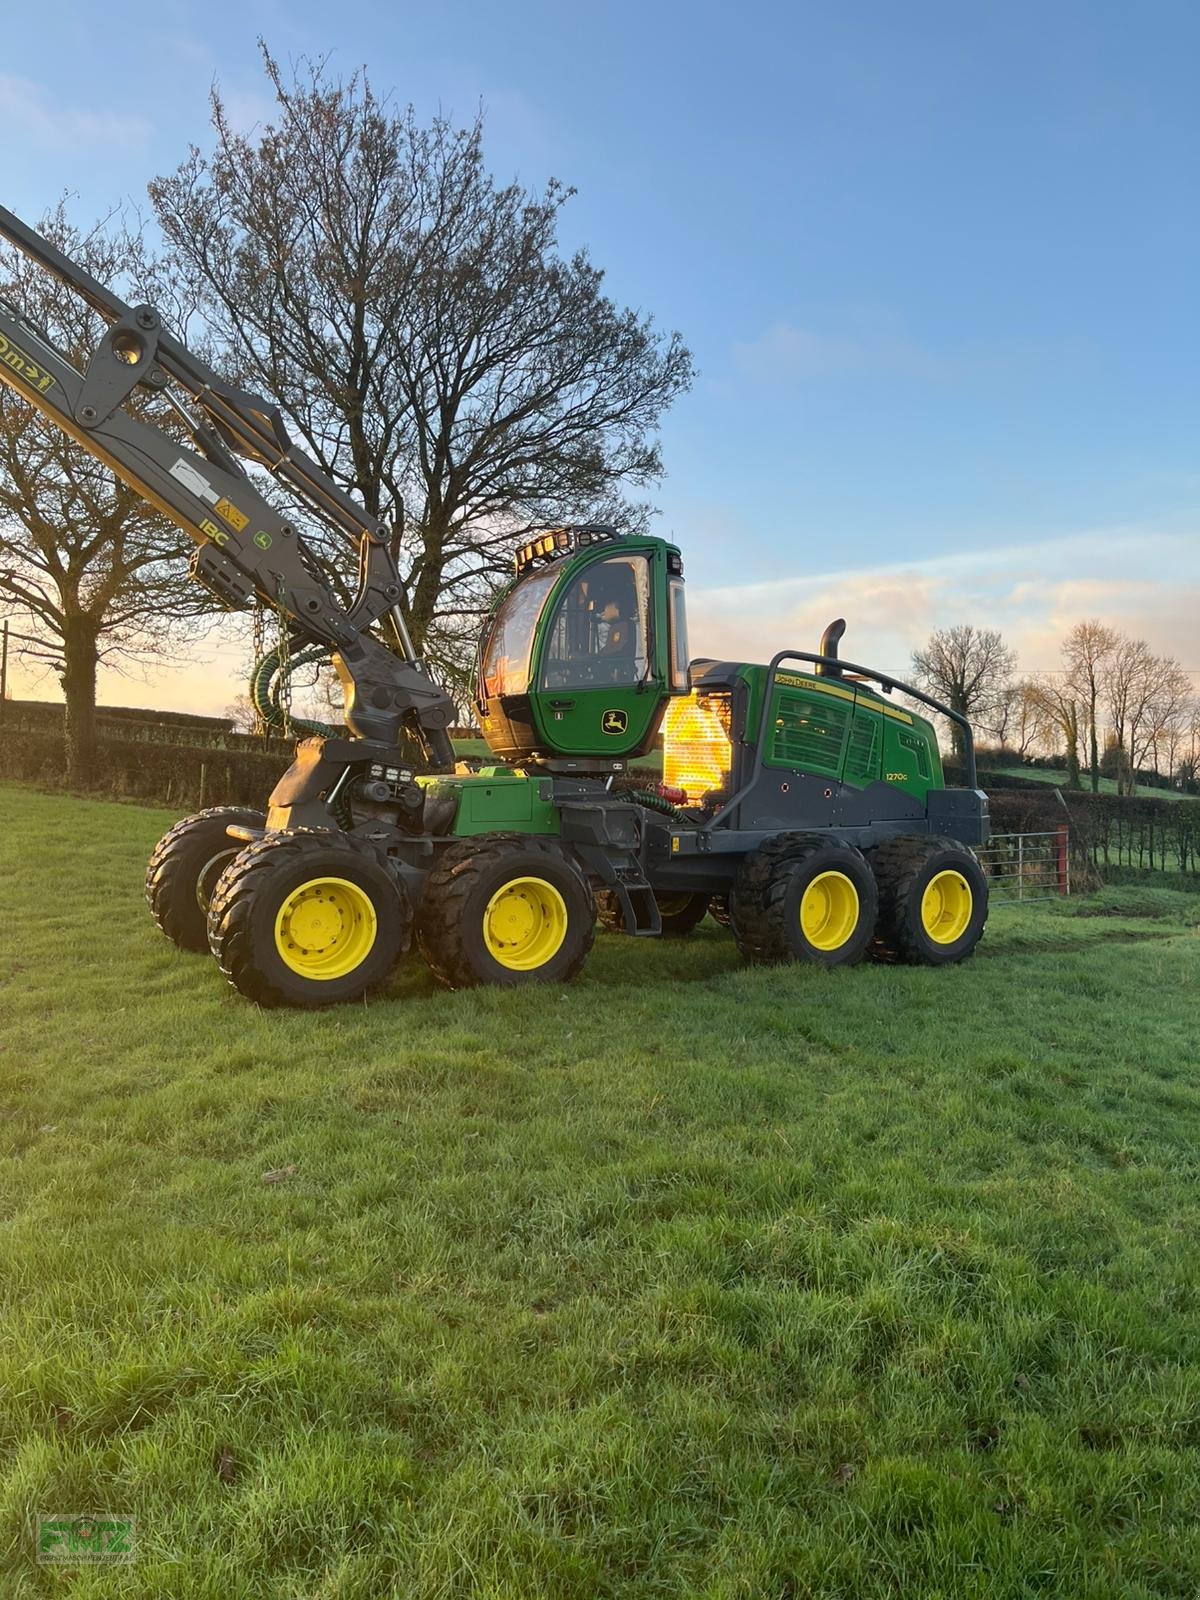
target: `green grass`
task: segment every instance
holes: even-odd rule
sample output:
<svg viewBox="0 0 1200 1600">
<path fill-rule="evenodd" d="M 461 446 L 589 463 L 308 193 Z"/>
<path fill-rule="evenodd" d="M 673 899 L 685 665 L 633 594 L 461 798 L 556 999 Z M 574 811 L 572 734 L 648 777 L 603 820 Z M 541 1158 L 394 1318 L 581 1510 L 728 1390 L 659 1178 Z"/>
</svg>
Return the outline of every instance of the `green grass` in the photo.
<svg viewBox="0 0 1200 1600">
<path fill-rule="evenodd" d="M 444 993 L 414 964 L 378 1003 L 314 1016 L 258 1013 L 227 988 L 207 958 L 180 956 L 154 932 L 139 895 L 143 861 L 168 814 L 3 789 L 4 899 L 0 970 L 0 1592 L 3 1596 L 238 1597 L 723 1597 L 1185 1597 L 1200 1591 L 1200 1088 L 1197 1084 L 1198 902 L 1165 890 L 1115 889 L 1083 902 L 997 911 L 976 961 L 956 970 L 749 971 L 714 926 L 675 946 L 602 936 L 582 979 L 563 991 Z M 136 1515 L 141 1555 L 130 1569 L 38 1569 L 31 1558 L 35 1514 L 82 1511 Z"/>
<path fill-rule="evenodd" d="M 1068 780 L 1066 769 L 1062 770 L 1019 765 L 994 769 L 1000 775 L 1066 788 Z M 1197 798 L 1174 788 L 1160 787 L 1142 783 L 1136 789 L 1136 797 L 1172 800 L 1183 800 Z M 1102 776 L 1099 781 L 1101 794 L 1116 795 L 1118 791 L 1115 780 Z M 1081 780 L 1081 790 L 1091 794 L 1090 771 L 1084 771 Z M 980 782 L 986 787 L 988 772 L 981 773 Z"/>
</svg>

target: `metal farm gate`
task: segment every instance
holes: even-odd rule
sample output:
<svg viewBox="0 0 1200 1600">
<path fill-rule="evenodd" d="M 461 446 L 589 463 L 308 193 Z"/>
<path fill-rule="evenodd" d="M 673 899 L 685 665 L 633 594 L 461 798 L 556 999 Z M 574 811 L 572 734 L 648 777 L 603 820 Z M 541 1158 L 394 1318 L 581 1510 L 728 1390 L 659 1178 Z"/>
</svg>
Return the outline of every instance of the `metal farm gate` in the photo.
<svg viewBox="0 0 1200 1600">
<path fill-rule="evenodd" d="M 1063 825 L 1054 831 L 998 834 L 974 851 L 988 879 L 991 903 L 995 905 L 1049 900 L 1058 894 L 1070 894 L 1070 868 L 1069 829 Z"/>
</svg>

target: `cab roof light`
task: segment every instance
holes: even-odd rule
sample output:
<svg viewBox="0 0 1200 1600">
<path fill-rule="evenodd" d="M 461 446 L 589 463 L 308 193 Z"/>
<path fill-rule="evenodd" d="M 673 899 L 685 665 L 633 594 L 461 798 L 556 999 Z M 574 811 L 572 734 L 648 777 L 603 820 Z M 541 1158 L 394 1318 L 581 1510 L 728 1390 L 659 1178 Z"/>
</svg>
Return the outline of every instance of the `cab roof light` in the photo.
<svg viewBox="0 0 1200 1600">
<path fill-rule="evenodd" d="M 515 554 L 514 563 L 518 574 L 538 561 L 550 561 L 573 549 L 577 550 L 595 544 L 621 539 L 625 536 L 607 525 L 592 524 L 588 525 L 575 525 L 549 530 L 519 547 Z"/>
</svg>

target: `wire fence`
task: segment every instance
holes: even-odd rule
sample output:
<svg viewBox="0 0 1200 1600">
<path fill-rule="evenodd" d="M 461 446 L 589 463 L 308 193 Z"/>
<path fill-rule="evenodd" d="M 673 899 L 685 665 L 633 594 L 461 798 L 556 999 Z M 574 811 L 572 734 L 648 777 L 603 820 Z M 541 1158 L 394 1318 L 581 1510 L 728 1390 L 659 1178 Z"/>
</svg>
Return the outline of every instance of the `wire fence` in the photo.
<svg viewBox="0 0 1200 1600">
<path fill-rule="evenodd" d="M 1069 829 L 1063 826 L 1051 831 L 996 834 L 975 852 L 988 879 L 990 900 L 995 905 L 1043 901 L 1071 892 L 1070 869 Z"/>
</svg>

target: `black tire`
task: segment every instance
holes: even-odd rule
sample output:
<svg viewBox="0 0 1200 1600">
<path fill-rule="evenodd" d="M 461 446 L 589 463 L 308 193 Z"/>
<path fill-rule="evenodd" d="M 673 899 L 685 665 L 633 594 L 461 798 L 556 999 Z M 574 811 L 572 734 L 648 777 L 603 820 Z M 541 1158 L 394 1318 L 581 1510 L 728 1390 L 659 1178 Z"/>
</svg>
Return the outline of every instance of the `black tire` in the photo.
<svg viewBox="0 0 1200 1600">
<path fill-rule="evenodd" d="M 988 891 L 985 875 L 973 852 L 952 839 L 926 836 L 901 836 L 885 841 L 867 854 L 878 884 L 880 910 L 877 934 L 870 953 L 876 960 L 914 965 L 943 966 L 960 962 L 972 955 L 987 925 Z M 943 915 L 944 934 L 930 933 L 921 912 L 926 892 L 942 872 L 956 875 L 971 896 L 968 917 Z M 961 921 L 961 932 L 954 934 Z"/>
<path fill-rule="evenodd" d="M 145 885 L 146 898 L 155 922 L 164 935 L 184 951 L 208 952 L 207 907 L 223 869 L 245 848 L 245 842 L 230 838 L 226 830 L 230 824 L 259 828 L 265 827 L 265 814 L 243 807 L 216 807 L 180 820 L 161 838 L 148 862 Z"/>
<path fill-rule="evenodd" d="M 729 895 L 712 897 L 709 904 L 708 910 L 713 919 L 723 928 L 732 929 L 732 918 Z"/>
<path fill-rule="evenodd" d="M 462 840 L 446 849 L 427 879 L 417 919 L 417 944 L 434 973 L 452 989 L 486 985 L 512 986 L 570 980 L 580 970 L 592 946 L 597 912 L 589 884 L 556 843 L 523 834 L 488 834 Z M 513 924 L 514 943 L 504 949 L 496 920 L 504 909 L 493 904 L 508 885 L 522 879 L 533 881 L 527 888 L 513 888 L 513 916 L 527 920 Z M 523 967 L 506 964 L 506 960 L 531 962 Z M 554 893 L 546 896 L 536 885 L 548 886 Z"/>
<path fill-rule="evenodd" d="M 761 963 L 800 961 L 826 966 L 853 965 L 862 959 L 874 935 L 877 913 L 877 893 L 874 875 L 861 852 L 834 836 L 819 834 L 783 834 L 768 839 L 742 862 L 729 900 L 733 928 L 740 953 L 749 961 Z M 817 887 L 812 905 L 819 917 L 821 906 L 835 906 L 826 916 L 825 927 L 805 926 L 807 892 L 826 873 L 836 874 L 841 883 Z M 823 937 L 835 939 L 837 943 L 823 944 Z M 836 889 L 836 897 L 830 901 L 829 889 Z"/>
<path fill-rule="evenodd" d="M 661 922 L 661 936 L 670 938 L 686 936 L 692 932 L 709 912 L 709 895 L 702 893 L 684 893 L 674 895 L 656 894 Z M 599 923 L 607 931 L 621 933 L 626 932 L 624 918 L 617 896 L 612 891 L 602 890 L 595 895 Z"/>
<path fill-rule="evenodd" d="M 411 936 L 412 910 L 405 884 L 382 852 L 338 833 L 274 833 L 242 850 L 220 877 L 208 911 L 209 946 L 229 982 L 243 995 L 262 1006 L 320 1007 L 358 999 L 386 981 Z M 295 917 L 308 916 L 303 937 Z M 353 964 L 344 971 L 338 967 L 348 959 Z M 374 918 L 374 933 L 370 935 L 370 913 Z"/>
</svg>

